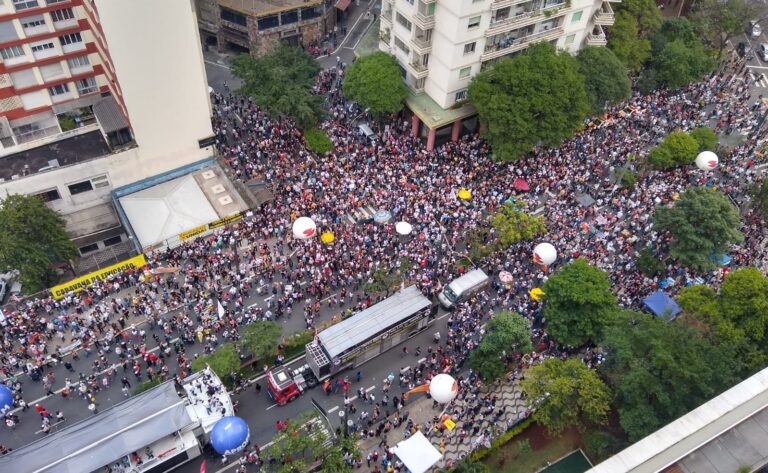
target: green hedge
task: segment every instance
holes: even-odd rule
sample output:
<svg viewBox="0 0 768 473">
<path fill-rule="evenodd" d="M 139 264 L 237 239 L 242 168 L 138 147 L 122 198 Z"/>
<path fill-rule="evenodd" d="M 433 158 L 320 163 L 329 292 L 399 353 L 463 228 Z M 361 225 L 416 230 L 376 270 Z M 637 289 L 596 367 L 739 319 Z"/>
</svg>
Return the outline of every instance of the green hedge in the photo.
<svg viewBox="0 0 768 473">
<path fill-rule="evenodd" d="M 323 155 L 333 149 L 333 145 L 331 141 L 323 130 L 315 128 L 304 131 L 304 138 L 308 149 L 318 154 Z"/>
<path fill-rule="evenodd" d="M 509 442 L 513 438 L 521 433 L 529 427 L 533 421 L 533 416 L 530 416 L 510 429 L 502 435 L 493 441 L 490 448 L 481 448 L 473 452 L 470 456 L 470 460 L 478 461 L 486 457 L 494 450 Z"/>
</svg>

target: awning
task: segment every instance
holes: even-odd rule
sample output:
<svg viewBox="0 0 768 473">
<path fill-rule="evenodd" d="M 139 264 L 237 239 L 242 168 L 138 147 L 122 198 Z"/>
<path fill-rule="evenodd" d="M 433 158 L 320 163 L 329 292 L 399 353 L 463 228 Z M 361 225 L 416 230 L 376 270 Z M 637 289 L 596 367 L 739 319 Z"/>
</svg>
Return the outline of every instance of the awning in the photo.
<svg viewBox="0 0 768 473">
<path fill-rule="evenodd" d="M 129 125 L 113 97 L 110 96 L 93 105 L 93 112 L 103 132 L 106 134 L 123 129 L 128 128 Z"/>
<path fill-rule="evenodd" d="M 86 107 L 91 106 L 103 99 L 100 95 L 96 94 L 94 95 L 90 95 L 77 99 L 59 104 L 55 104 L 52 108 L 54 113 L 58 115 L 59 114 L 69 112 L 78 109 Z"/>
<path fill-rule="evenodd" d="M 643 300 L 644 305 L 656 316 L 671 320 L 675 318 L 681 311 L 681 309 L 674 299 L 673 299 L 662 290 L 658 290 Z"/>
<path fill-rule="evenodd" d="M 442 457 L 442 455 L 419 430 L 408 439 L 400 442 L 391 449 L 412 473 L 423 473 L 436 464 Z"/>
<path fill-rule="evenodd" d="M 336 4 L 335 5 L 336 8 L 342 11 L 345 11 L 349 6 L 351 2 L 351 0 L 337 0 Z"/>
</svg>

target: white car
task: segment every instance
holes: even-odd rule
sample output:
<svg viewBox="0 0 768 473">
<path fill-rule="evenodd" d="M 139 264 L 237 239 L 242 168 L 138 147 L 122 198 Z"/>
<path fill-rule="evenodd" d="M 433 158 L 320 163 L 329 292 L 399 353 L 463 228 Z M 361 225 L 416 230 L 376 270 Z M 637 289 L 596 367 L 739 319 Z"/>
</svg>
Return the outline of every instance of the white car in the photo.
<svg viewBox="0 0 768 473">
<path fill-rule="evenodd" d="M 760 58 L 764 61 L 768 62 L 768 43 L 761 43 L 758 50 Z"/>
<path fill-rule="evenodd" d="M 752 38 L 758 38 L 762 33 L 761 27 L 757 22 L 753 21 L 751 21 L 748 28 L 748 32 Z"/>
</svg>

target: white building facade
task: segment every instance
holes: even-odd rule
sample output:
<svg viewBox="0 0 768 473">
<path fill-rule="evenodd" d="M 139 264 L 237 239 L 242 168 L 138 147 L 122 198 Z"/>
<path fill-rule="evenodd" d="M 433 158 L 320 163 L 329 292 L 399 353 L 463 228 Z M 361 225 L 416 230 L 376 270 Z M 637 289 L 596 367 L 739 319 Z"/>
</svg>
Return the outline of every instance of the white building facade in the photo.
<svg viewBox="0 0 768 473">
<path fill-rule="evenodd" d="M 40 195 L 50 207 L 60 212 L 67 222 L 67 228 L 82 256 L 129 240 L 114 204 L 112 190 L 208 160 L 213 156 L 210 99 L 192 0 L 0 0 L 0 143 L 0 197 L 15 193 Z M 51 45 L 38 50 L 39 44 Z"/>
<path fill-rule="evenodd" d="M 465 100 L 471 78 L 500 59 L 516 54 L 537 42 L 548 41 L 560 49 L 575 52 L 584 45 L 606 45 L 606 38 L 602 27 L 614 24 L 614 15 L 610 0 L 383 0 L 380 28 L 380 50 L 394 54 L 406 72 L 405 81 L 414 93 L 424 92 L 442 108 L 447 109 Z"/>
</svg>

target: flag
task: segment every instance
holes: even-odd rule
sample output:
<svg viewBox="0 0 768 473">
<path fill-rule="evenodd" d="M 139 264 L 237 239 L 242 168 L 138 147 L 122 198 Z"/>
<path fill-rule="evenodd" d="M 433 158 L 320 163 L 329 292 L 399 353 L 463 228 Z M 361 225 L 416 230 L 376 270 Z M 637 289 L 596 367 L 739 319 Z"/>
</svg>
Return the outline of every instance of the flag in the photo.
<svg viewBox="0 0 768 473">
<path fill-rule="evenodd" d="M 217 301 L 218 307 L 218 314 L 219 318 L 223 318 L 225 314 L 225 310 L 220 301 Z"/>
<path fill-rule="evenodd" d="M 206 461 L 204 458 L 200 465 L 200 469 L 199 472 L 202 473 L 206 473 Z"/>
</svg>

